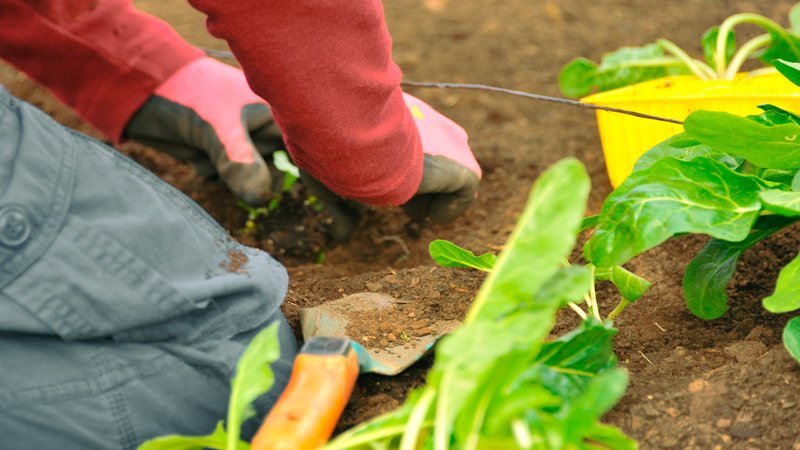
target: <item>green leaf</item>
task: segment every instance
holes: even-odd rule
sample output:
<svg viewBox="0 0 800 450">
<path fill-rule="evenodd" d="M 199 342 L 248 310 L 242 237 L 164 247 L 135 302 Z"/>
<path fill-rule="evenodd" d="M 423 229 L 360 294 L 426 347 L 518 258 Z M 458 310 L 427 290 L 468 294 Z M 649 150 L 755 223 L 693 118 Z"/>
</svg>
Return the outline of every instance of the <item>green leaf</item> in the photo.
<svg viewBox="0 0 800 450">
<path fill-rule="evenodd" d="M 258 333 L 248 346 L 237 363 L 235 375 L 231 383 L 231 391 L 227 422 L 229 448 L 233 449 L 233 444 L 239 440 L 240 428 L 250 408 L 250 404 L 262 395 L 269 391 L 274 382 L 274 374 L 269 366 L 280 357 L 280 350 L 278 336 L 278 323 L 276 322 Z"/>
<path fill-rule="evenodd" d="M 783 339 L 784 345 L 790 354 L 800 363 L 800 317 L 795 317 L 788 322 L 783 332 Z"/>
<path fill-rule="evenodd" d="M 292 163 L 286 151 L 279 150 L 273 153 L 273 162 L 276 168 L 280 171 L 292 175 L 296 179 L 300 177 L 299 168 Z"/>
<path fill-rule="evenodd" d="M 796 217 L 800 216 L 800 192 L 791 192 L 780 190 L 766 190 L 759 193 L 759 197 L 763 207 L 767 210 L 783 216 L 792 217 Z"/>
<path fill-rule="evenodd" d="M 771 64 L 778 59 L 795 62 L 800 61 L 800 37 L 783 29 L 768 29 L 771 38 L 771 42 L 764 53 L 758 57 L 767 64 Z"/>
<path fill-rule="evenodd" d="M 495 254 L 487 253 L 479 256 L 448 241 L 439 239 L 432 241 L 429 245 L 429 252 L 433 260 L 441 266 L 455 268 L 471 268 L 487 272 L 491 271 L 495 264 L 497 258 Z"/>
<path fill-rule="evenodd" d="M 559 83 L 562 91 L 565 95 L 573 97 L 580 97 L 588 94 L 595 90 L 604 91 L 630 85 L 649 80 L 677 74 L 690 73 L 689 69 L 677 58 L 667 57 L 663 49 L 657 44 L 649 44 L 641 47 L 625 47 L 604 55 L 599 66 L 584 58 L 574 59 L 563 68 L 559 78 Z"/>
<path fill-rule="evenodd" d="M 715 26 L 707 30 L 702 37 L 701 42 L 703 49 L 705 59 L 709 66 L 716 69 L 715 65 L 716 47 L 717 41 L 719 34 L 719 27 Z M 732 28 L 726 39 L 726 56 L 725 61 L 726 65 L 730 62 L 734 55 L 736 50 L 736 37 Z"/>
<path fill-rule="evenodd" d="M 226 450 L 227 435 L 223 427 L 222 422 L 218 422 L 215 430 L 211 435 L 194 437 L 188 436 L 171 435 L 155 438 L 142 443 L 136 450 L 203 450 L 207 448 L 211 449 Z M 249 450 L 251 445 L 239 440 L 236 450 Z"/>
<path fill-rule="evenodd" d="M 595 227 L 599 219 L 599 214 L 595 214 L 595 215 L 584 217 L 579 228 L 579 233 Z"/>
<path fill-rule="evenodd" d="M 796 192 L 800 191 L 800 172 L 796 173 L 792 180 L 791 185 L 792 191 Z"/>
<path fill-rule="evenodd" d="M 542 385 L 555 395 L 568 400 L 581 394 L 591 379 L 599 373 L 616 366 L 617 359 L 613 351 L 613 338 L 618 332 L 610 323 L 602 323 L 592 319 L 583 322 L 579 328 L 543 346 L 537 359 L 541 366 L 535 366 L 531 369 L 541 381 Z"/>
<path fill-rule="evenodd" d="M 559 76 L 559 87 L 565 96 L 575 98 L 582 97 L 591 93 L 595 85 L 595 79 L 597 72 L 597 65 L 593 62 L 585 58 L 575 58 L 562 69 Z"/>
<path fill-rule="evenodd" d="M 599 281 L 610 281 L 616 286 L 622 296 L 630 302 L 636 302 L 649 288 L 653 284 L 641 277 L 628 271 L 620 266 L 615 266 L 608 268 L 595 268 L 595 279 Z"/>
<path fill-rule="evenodd" d="M 704 144 L 732 155 L 743 158 L 759 167 L 790 170 L 800 168 L 800 125 L 792 123 L 770 126 L 724 112 L 696 111 L 686 119 L 684 126 L 688 134 Z"/>
<path fill-rule="evenodd" d="M 708 320 L 720 317 L 727 311 L 728 307 L 727 287 L 735 271 L 737 263 L 740 257 L 747 249 L 783 228 L 794 222 L 793 220 L 766 216 L 756 224 L 752 233 L 744 240 L 740 242 L 730 242 L 722 240 L 712 239 L 695 257 L 686 268 L 683 284 L 685 301 L 689 309 L 698 317 Z"/>
<path fill-rule="evenodd" d="M 601 444 L 601 449 L 626 450 L 637 450 L 639 447 L 637 442 L 626 435 L 618 427 L 604 424 L 598 423 L 587 432 L 586 439 L 591 442 L 595 442 Z"/>
<path fill-rule="evenodd" d="M 776 69 L 790 81 L 796 85 L 800 86 L 800 63 L 788 61 L 780 59 L 776 59 L 773 63 Z"/>
<path fill-rule="evenodd" d="M 633 172 L 637 171 L 644 170 L 652 166 L 656 162 L 668 157 L 671 157 L 685 161 L 690 161 L 695 158 L 700 157 L 708 157 L 716 160 L 734 169 L 738 168 L 742 164 L 742 160 L 734 158 L 724 153 L 702 144 L 690 137 L 685 132 L 671 137 L 655 146 L 642 155 L 637 161 L 634 167 Z"/>
<path fill-rule="evenodd" d="M 746 238 L 761 208 L 757 198 L 761 185 L 757 178 L 738 174 L 725 165 L 707 157 L 699 157 L 687 162 L 669 157 L 658 161 L 648 168 L 634 173 L 608 197 L 603 207 L 600 220 L 593 236 L 586 244 L 584 252 L 588 260 L 598 267 L 609 267 L 623 264 L 635 256 L 662 243 L 670 237 L 680 233 L 700 233 L 735 242 Z"/>
<path fill-rule="evenodd" d="M 589 292 L 593 283 L 593 279 L 591 271 L 587 267 L 579 266 L 569 266 L 560 269 L 547 281 L 539 292 L 535 295 L 531 301 L 521 303 L 520 308 L 531 307 L 537 307 L 543 305 L 549 307 L 554 304 L 561 308 L 569 302 L 582 301 L 585 294 Z"/>
<path fill-rule="evenodd" d="M 567 430 L 578 435 L 584 435 L 593 430 L 597 420 L 617 403 L 624 393 L 627 386 L 628 378 L 627 371 L 620 369 L 612 369 L 599 374 L 590 381 L 585 391 L 570 404 L 565 407 L 560 413 L 565 419 Z"/>
<path fill-rule="evenodd" d="M 504 250 L 499 257 L 494 269 L 483 284 L 467 316 L 467 321 L 498 316 L 512 309 L 522 301 L 533 297 L 550 277 L 556 272 L 575 244 L 576 235 L 583 217 L 590 186 L 589 178 L 582 164 L 573 158 L 567 158 L 557 163 L 542 173 L 535 183 L 527 205 Z"/>
<path fill-rule="evenodd" d="M 781 313 L 788 312 L 800 309 L 800 257 L 797 257 L 784 267 L 780 272 L 774 293 L 763 300 L 764 307 L 769 311 L 775 313 Z"/>
<path fill-rule="evenodd" d="M 758 107 L 764 112 L 759 115 L 752 115 L 747 117 L 748 119 L 753 120 L 761 124 L 768 126 L 787 124 L 793 124 L 800 125 L 800 117 L 790 112 L 773 105 L 767 104 L 763 104 Z"/>
</svg>

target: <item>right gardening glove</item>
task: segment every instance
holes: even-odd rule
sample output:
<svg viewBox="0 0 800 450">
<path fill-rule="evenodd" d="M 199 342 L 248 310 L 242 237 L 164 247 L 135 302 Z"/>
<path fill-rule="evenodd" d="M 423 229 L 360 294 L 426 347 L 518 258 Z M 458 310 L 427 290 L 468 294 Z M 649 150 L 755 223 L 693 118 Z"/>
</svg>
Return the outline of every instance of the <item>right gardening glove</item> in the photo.
<svg viewBox="0 0 800 450">
<path fill-rule="evenodd" d="M 422 180 L 414 196 L 401 206 L 410 218 L 419 221 L 447 222 L 463 214 L 477 196 L 482 173 L 479 165 L 468 143 L 468 136 L 464 129 L 419 99 L 404 93 L 403 96 L 417 127 L 421 140 L 424 157 L 424 163 Z M 326 210 L 332 216 L 331 234 L 336 240 L 349 238 L 366 206 L 339 197 L 306 173 L 302 173 L 302 178 L 309 189 L 326 206 Z"/>
</svg>

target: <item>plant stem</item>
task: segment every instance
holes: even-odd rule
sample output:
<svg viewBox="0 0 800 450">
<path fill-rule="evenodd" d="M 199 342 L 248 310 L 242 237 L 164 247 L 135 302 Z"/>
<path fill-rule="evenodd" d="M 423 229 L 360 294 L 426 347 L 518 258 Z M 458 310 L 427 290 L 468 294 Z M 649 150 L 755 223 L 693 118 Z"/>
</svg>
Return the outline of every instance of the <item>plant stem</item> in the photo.
<svg viewBox="0 0 800 450">
<path fill-rule="evenodd" d="M 623 297 L 614 309 L 608 316 L 608 319 L 612 321 L 622 313 L 627 307 L 632 303 Z"/>
<path fill-rule="evenodd" d="M 678 46 L 669 40 L 664 39 L 660 39 L 656 42 L 661 48 L 678 58 L 698 77 L 702 80 L 709 80 L 709 72 L 713 73 L 713 70 L 704 63 L 694 59 Z"/>
<path fill-rule="evenodd" d="M 412 411 L 410 415 L 402 436 L 400 444 L 400 450 L 413 450 L 417 448 L 417 442 L 427 414 L 436 395 L 436 390 L 430 387 L 422 396 L 417 404 Z"/>
<path fill-rule="evenodd" d="M 592 309 L 594 316 L 598 321 L 602 321 L 602 318 L 600 314 L 599 307 L 597 300 L 595 282 L 594 284 L 595 269 L 594 265 L 591 265 L 590 270 L 592 274 L 592 279 L 593 281 L 591 285 L 589 295 L 591 299 L 592 303 Z"/>
<path fill-rule="evenodd" d="M 733 79 L 739 71 L 746 60 L 759 49 L 771 43 L 772 39 L 770 34 L 764 34 L 750 40 L 742 46 L 741 46 L 728 65 L 725 75 L 725 79 Z"/>
<path fill-rule="evenodd" d="M 772 33 L 778 34 L 782 36 L 786 36 L 786 32 L 782 26 L 776 22 L 761 15 L 750 13 L 744 13 L 731 16 L 724 21 L 721 25 L 718 34 L 716 46 L 715 62 L 717 75 L 721 78 L 725 77 L 727 72 L 727 67 L 725 59 L 728 34 L 732 31 L 735 26 L 746 23 L 754 24 Z"/>
<path fill-rule="evenodd" d="M 585 311 L 576 304 L 573 302 L 569 302 L 568 304 L 570 308 L 580 316 L 582 320 L 586 320 L 588 317 Z"/>
</svg>

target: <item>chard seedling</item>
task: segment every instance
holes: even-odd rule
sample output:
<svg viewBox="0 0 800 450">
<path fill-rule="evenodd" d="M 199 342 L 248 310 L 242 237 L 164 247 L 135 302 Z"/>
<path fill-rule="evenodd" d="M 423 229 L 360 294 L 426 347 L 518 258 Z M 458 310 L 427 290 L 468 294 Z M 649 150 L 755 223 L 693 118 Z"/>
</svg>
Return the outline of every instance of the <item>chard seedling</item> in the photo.
<svg viewBox="0 0 800 450">
<path fill-rule="evenodd" d="M 589 292 L 593 283 L 591 269 L 578 266 L 565 267 L 563 262 L 574 246 L 584 213 L 589 190 L 589 179 L 582 165 L 574 159 L 566 159 L 544 172 L 536 182 L 527 205 L 514 231 L 496 260 L 469 311 L 462 327 L 442 339 L 436 349 L 435 360 L 425 386 L 413 392 L 400 408 L 340 435 L 324 449 L 331 450 L 356 449 L 443 449 L 514 448 L 558 449 L 582 448 L 635 449 L 638 445 L 615 427 L 602 424 L 598 420 L 623 396 L 627 383 L 627 372 L 616 367 L 611 341 L 616 331 L 609 322 L 588 319 L 572 332 L 553 341 L 548 340 L 557 312 L 575 297 L 580 298 Z M 448 248 L 446 264 L 454 263 L 486 269 L 491 258 L 453 250 L 451 246 L 440 242 L 434 246 L 437 251 Z"/>
<path fill-rule="evenodd" d="M 716 319 L 728 310 L 727 288 L 742 254 L 762 240 L 800 221 L 800 116 L 771 105 L 763 105 L 761 114 L 744 118 L 721 112 L 699 111 L 691 114 L 684 123 L 685 133 L 669 139 L 644 154 L 637 163 L 632 174 L 605 201 L 593 235 L 585 245 L 584 252 L 587 259 L 600 268 L 619 265 L 677 235 L 691 233 L 713 237 L 687 267 L 684 278 L 685 301 L 692 312 L 703 319 Z M 775 314 L 800 310 L 800 256 L 781 269 L 773 294 L 763 300 L 764 307 Z M 793 318 L 784 330 L 784 343 L 791 354 L 800 361 L 798 318 Z M 800 81 L 800 64 L 778 59 L 775 66 L 796 84 Z"/>
<path fill-rule="evenodd" d="M 641 47 L 626 47 L 604 55 L 599 65 L 585 58 L 576 58 L 563 68 L 559 78 L 560 89 L 566 96 L 581 97 L 596 91 L 604 91 L 670 75 L 693 74 L 702 80 L 723 79 L 733 79 L 739 72 L 746 61 L 757 58 L 769 66 L 779 59 L 795 62 L 800 61 L 800 3 L 791 10 L 790 16 L 791 26 L 787 29 L 769 18 L 756 14 L 736 14 L 726 19 L 720 26 L 709 29 L 701 39 L 705 62 L 695 58 L 666 38 Z M 749 40 L 737 49 L 734 28 L 744 24 L 752 24 L 767 32 Z"/>
</svg>

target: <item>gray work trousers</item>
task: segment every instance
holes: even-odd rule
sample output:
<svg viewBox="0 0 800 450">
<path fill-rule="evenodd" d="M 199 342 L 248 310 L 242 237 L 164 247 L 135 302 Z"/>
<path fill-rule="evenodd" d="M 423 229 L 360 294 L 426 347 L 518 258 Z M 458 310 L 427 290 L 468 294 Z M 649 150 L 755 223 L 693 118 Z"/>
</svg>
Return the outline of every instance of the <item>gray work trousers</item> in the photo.
<svg viewBox="0 0 800 450">
<path fill-rule="evenodd" d="M 270 323 L 281 322 L 281 359 L 273 365 L 276 387 L 256 403 L 262 417 L 287 382 L 297 345 L 279 308 L 288 287 L 286 270 L 266 253 L 239 245 L 196 204 L 112 148 L 62 126 L 32 106 L 12 97 L 0 86 L 0 449 L 64 450 L 133 449 L 144 440 L 164 434 L 207 434 L 225 417 L 230 381 L 236 361 L 252 337 Z M 248 423 L 250 433 L 257 419 Z"/>
</svg>

